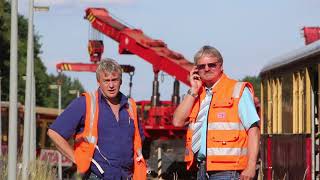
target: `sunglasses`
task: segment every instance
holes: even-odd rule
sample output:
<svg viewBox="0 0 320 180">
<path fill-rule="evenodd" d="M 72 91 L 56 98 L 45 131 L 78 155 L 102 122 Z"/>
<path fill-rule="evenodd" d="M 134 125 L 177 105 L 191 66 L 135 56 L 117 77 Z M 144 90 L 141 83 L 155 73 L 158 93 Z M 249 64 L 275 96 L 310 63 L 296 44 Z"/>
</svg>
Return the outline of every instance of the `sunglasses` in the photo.
<svg viewBox="0 0 320 180">
<path fill-rule="evenodd" d="M 206 65 L 210 68 L 213 69 L 217 67 L 220 62 L 216 62 L 214 63 L 202 64 L 198 64 L 197 66 L 198 70 L 202 70 L 205 69 Z"/>
</svg>

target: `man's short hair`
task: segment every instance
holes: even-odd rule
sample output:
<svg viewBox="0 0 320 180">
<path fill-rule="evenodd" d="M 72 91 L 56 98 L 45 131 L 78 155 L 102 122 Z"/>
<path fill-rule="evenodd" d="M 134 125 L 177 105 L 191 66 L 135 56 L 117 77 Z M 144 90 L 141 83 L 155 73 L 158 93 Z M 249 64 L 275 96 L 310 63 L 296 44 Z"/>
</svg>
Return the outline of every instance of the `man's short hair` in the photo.
<svg viewBox="0 0 320 180">
<path fill-rule="evenodd" d="M 195 54 L 194 59 L 194 64 L 197 65 L 199 59 L 203 57 L 204 56 L 209 56 L 218 58 L 218 61 L 222 63 L 223 63 L 223 58 L 220 53 L 219 50 L 211 46 L 207 45 L 204 46 Z"/>
<path fill-rule="evenodd" d="M 115 72 L 119 73 L 120 79 L 122 79 L 122 69 L 120 65 L 114 60 L 110 58 L 105 58 L 107 59 L 104 59 L 100 61 L 98 66 L 96 70 L 96 77 L 99 82 L 100 75 L 99 77 L 100 73 L 111 73 Z"/>
</svg>

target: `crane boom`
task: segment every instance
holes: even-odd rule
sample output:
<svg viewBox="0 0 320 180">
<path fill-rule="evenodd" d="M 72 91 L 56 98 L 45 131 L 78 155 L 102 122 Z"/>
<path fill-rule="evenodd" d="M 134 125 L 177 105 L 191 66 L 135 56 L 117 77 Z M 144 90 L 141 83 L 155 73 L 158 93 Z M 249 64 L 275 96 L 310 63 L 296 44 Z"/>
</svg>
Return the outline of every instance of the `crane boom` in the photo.
<svg viewBox="0 0 320 180">
<path fill-rule="evenodd" d="M 142 30 L 130 28 L 113 18 L 106 9 L 102 8 L 87 8 L 85 18 L 91 23 L 92 27 L 119 43 L 119 54 L 134 54 L 138 56 L 152 64 L 155 71 L 159 71 L 160 70 L 165 72 L 187 85 L 191 85 L 188 80 L 189 73 L 194 65 L 186 59 L 185 59 L 183 55 L 179 53 L 169 49 L 166 44 L 162 41 L 153 39 L 144 34 Z"/>
<path fill-rule="evenodd" d="M 70 71 L 87 72 L 96 72 L 96 71 L 98 64 L 94 64 L 80 63 L 59 63 L 56 65 L 56 69 L 61 72 L 62 71 Z M 120 65 L 124 73 L 134 73 L 135 69 L 136 68 L 130 65 Z"/>
</svg>

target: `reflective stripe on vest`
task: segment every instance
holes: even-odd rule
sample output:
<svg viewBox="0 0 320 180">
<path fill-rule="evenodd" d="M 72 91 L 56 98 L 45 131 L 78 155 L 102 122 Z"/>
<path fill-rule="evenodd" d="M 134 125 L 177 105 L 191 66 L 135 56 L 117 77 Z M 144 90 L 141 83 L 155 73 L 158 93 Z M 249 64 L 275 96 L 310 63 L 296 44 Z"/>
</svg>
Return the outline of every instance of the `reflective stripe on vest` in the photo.
<svg viewBox="0 0 320 180">
<path fill-rule="evenodd" d="M 99 94 L 96 92 L 92 92 L 90 93 L 91 99 L 90 97 L 91 101 L 90 103 L 91 103 L 90 119 L 89 134 L 85 139 L 86 140 L 90 143 L 95 144 L 97 143 L 97 138 L 93 136 L 92 135 L 94 119 L 95 119 L 96 104 L 96 100 L 99 98 L 95 96 Z"/>
<path fill-rule="evenodd" d="M 247 155 L 247 148 L 207 148 L 207 156 L 215 156 L 213 155 L 220 156 L 242 156 Z"/>
<path fill-rule="evenodd" d="M 244 125 L 243 127 L 242 123 L 230 122 L 211 122 L 209 123 L 208 124 L 208 130 L 237 130 L 242 131 L 240 130 L 245 130 Z"/>
<path fill-rule="evenodd" d="M 242 87 L 244 84 L 244 82 L 237 82 L 235 85 L 232 96 L 234 98 L 240 98 L 240 95 Z"/>
<path fill-rule="evenodd" d="M 77 171 L 80 173 L 84 173 L 89 169 L 97 142 L 97 125 L 99 109 L 97 106 L 98 106 L 98 100 L 97 102 L 98 96 L 98 91 L 91 93 L 84 93 L 83 95 L 85 96 L 86 100 L 86 108 L 85 123 L 83 131 L 75 136 L 74 150 L 75 156 L 75 161 L 77 165 Z"/>
<path fill-rule="evenodd" d="M 133 109 L 133 103 L 134 103 L 132 99 L 128 99 L 128 103 L 129 107 L 128 106 L 128 111 L 130 118 L 134 119 L 136 118 L 135 111 Z M 136 147 L 136 150 L 137 156 L 142 156 L 142 147 Z M 138 129 L 138 126 L 137 127 Z"/>
<path fill-rule="evenodd" d="M 96 144 L 97 142 L 97 138 L 91 134 L 93 134 L 93 127 L 95 116 L 97 99 L 96 92 L 91 92 L 87 94 L 90 96 L 90 113 L 89 118 L 90 116 L 89 123 L 89 131 L 87 136 L 78 138 L 75 139 L 75 143 L 79 143 L 80 141 L 84 141 L 92 144 Z"/>
<path fill-rule="evenodd" d="M 128 100 L 129 104 L 129 109 L 128 113 L 131 114 L 132 117 L 133 115 L 134 123 L 135 130 L 134 135 L 134 159 L 134 165 L 133 180 L 146 180 L 147 168 L 145 160 L 143 159 L 142 152 L 142 142 L 139 130 L 138 122 L 137 109 L 136 104 L 133 99 L 129 98 Z"/>
<path fill-rule="evenodd" d="M 226 130 L 245 130 L 244 125 L 243 127 L 242 123 L 234 122 L 210 122 L 209 124 L 208 122 L 208 126 L 207 129 L 210 130 L 223 130 L 221 129 Z M 193 122 L 189 124 L 189 129 L 191 129 L 193 131 L 195 127 Z"/>
</svg>

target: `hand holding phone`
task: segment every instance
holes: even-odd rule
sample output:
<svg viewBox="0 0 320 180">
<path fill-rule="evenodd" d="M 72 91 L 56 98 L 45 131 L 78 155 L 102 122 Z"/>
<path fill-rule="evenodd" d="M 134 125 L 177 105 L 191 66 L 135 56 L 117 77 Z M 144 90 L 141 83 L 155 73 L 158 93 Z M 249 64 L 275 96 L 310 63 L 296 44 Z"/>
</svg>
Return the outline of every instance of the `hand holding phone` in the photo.
<svg viewBox="0 0 320 180">
<path fill-rule="evenodd" d="M 197 66 L 194 66 L 190 72 L 189 78 L 191 86 L 191 88 L 195 91 L 193 92 L 198 92 L 198 91 L 202 85 L 202 83 L 200 75 L 199 75 Z"/>
</svg>

